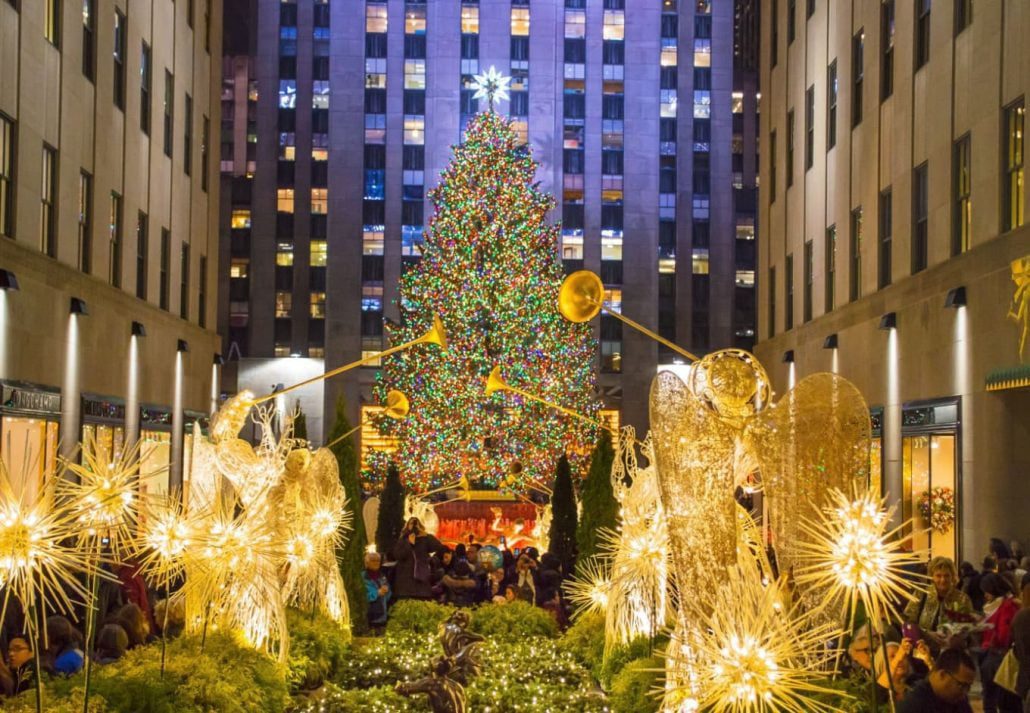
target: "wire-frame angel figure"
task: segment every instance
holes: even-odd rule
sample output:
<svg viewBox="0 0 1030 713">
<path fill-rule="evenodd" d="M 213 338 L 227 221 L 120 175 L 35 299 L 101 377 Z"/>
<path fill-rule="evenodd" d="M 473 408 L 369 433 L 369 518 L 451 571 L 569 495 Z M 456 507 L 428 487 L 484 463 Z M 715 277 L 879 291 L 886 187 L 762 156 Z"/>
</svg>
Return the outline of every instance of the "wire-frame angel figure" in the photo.
<svg viewBox="0 0 1030 713">
<path fill-rule="evenodd" d="M 732 349 L 715 352 L 692 364 L 685 382 L 671 372 L 660 372 L 652 383 L 650 399 L 651 431 L 662 501 L 666 514 L 673 566 L 680 604 L 673 638 L 686 641 L 692 628 L 689 618 L 697 616 L 696 603 L 703 602 L 722 583 L 727 569 L 738 564 L 738 521 L 733 490 L 758 470 L 766 501 L 767 527 L 781 572 L 789 572 L 798 558 L 798 548 L 811 535 L 798 526 L 806 515 L 815 516 L 828 502 L 830 489 L 850 490 L 853 482 L 867 477 L 870 427 L 866 403 L 852 383 L 836 375 L 820 373 L 802 379 L 783 399 L 773 404 L 769 379 L 758 360 L 748 352 Z M 686 670 L 670 658 L 666 677 L 675 682 L 696 678 L 696 672 Z"/>
</svg>

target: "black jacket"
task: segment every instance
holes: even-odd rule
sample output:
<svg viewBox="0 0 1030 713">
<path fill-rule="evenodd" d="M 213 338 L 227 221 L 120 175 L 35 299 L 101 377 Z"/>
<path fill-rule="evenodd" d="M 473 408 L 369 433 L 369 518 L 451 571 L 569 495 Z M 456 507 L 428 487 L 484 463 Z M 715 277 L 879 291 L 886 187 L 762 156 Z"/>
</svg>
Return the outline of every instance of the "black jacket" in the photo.
<svg viewBox="0 0 1030 713">
<path fill-rule="evenodd" d="M 428 534 L 416 538 L 414 545 L 409 542 L 406 535 L 402 535 L 390 552 L 396 562 L 393 592 L 395 599 L 410 598 L 430 599 L 433 595 L 431 582 L 432 574 L 431 554 L 443 549 L 443 545 L 433 536 Z"/>
</svg>

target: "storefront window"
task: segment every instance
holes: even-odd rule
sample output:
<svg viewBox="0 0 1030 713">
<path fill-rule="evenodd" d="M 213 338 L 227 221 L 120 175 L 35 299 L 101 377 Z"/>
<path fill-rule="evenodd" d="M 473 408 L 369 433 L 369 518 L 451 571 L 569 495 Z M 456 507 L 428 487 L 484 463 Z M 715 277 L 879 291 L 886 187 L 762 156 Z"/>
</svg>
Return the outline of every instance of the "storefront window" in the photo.
<svg viewBox="0 0 1030 713">
<path fill-rule="evenodd" d="M 55 471 L 57 459 L 58 422 L 40 419 L 4 416 L 0 418 L 0 455 L 6 468 L 15 497 L 21 497 L 26 504 L 35 502 L 45 478 L 51 476 Z"/>
<path fill-rule="evenodd" d="M 933 433 L 903 436 L 902 443 L 903 471 L 903 515 L 905 519 L 914 518 L 912 545 L 916 551 L 925 550 L 931 552 L 933 556 L 943 556 L 955 559 L 957 548 L 956 538 L 958 503 L 956 483 L 956 434 L 952 433 Z M 952 506 L 952 522 L 944 531 L 934 528 L 922 515 L 920 502 L 936 494 L 950 495 Z"/>
<path fill-rule="evenodd" d="M 109 463 L 120 459 L 124 448 L 124 428 L 120 426 L 115 426 L 92 424 L 85 424 L 82 429 L 82 447 L 84 451 L 90 448 L 95 448 L 94 456 L 100 463 Z"/>
<path fill-rule="evenodd" d="M 143 430 L 141 434 L 140 463 L 140 495 L 152 495 L 163 496 L 168 493 L 171 440 L 171 434 L 167 432 Z"/>
</svg>

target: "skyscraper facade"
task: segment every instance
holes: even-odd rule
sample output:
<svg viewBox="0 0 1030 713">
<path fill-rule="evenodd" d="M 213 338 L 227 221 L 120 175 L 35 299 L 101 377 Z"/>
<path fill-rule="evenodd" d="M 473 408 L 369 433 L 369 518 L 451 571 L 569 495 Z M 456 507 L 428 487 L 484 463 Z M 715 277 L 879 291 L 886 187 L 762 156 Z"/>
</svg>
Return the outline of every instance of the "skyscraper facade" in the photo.
<svg viewBox="0 0 1030 713">
<path fill-rule="evenodd" d="M 510 99 L 495 108 L 512 119 L 539 165 L 537 179 L 557 199 L 553 219 L 562 223 L 560 255 L 568 271 L 585 268 L 601 274 L 610 305 L 695 353 L 731 345 L 750 346 L 753 336 L 757 91 L 757 3 L 683 0 L 541 0 L 302 2 L 256 0 L 255 23 L 239 52 L 225 56 L 223 154 L 225 263 L 223 305 L 227 352 L 247 358 L 322 357 L 328 366 L 346 363 L 386 348 L 384 324 L 398 320 L 398 278 L 419 260 L 421 241 L 433 210 L 427 199 L 469 120 L 486 102 L 474 99 L 473 78 L 493 66 L 512 79 Z M 596 326 L 598 384 L 607 408 L 620 409 L 623 422 L 646 426 L 648 388 L 657 366 L 678 356 L 603 314 Z M 326 383 L 327 405 L 343 389 L 353 410 L 369 399 L 375 364 Z"/>
<path fill-rule="evenodd" d="M 758 353 L 781 394 L 812 372 L 834 371 L 856 383 L 869 404 L 872 436 L 870 482 L 898 506 L 897 517 L 915 521 L 906 533 L 916 548 L 970 561 L 985 553 L 989 537 L 1025 538 L 1023 505 L 1030 496 L 1026 442 L 1030 434 L 1030 349 L 1025 341 L 1030 321 L 1030 230 L 1025 223 L 1024 132 L 1030 46 L 1024 41 L 1030 22 L 1022 4 L 1007 2 L 856 0 L 773 0 L 762 20 L 761 180 Z M 952 502 L 948 525 L 932 529 L 922 510 Z"/>
<path fill-rule="evenodd" d="M 215 333 L 218 237 L 218 171 L 212 154 L 218 126 L 221 43 L 221 4 L 218 0 L 81 2 L 11 0 L 0 5 L 0 459 L 26 494 L 54 469 L 57 449 L 70 458 L 83 438 L 113 456 L 142 437 L 146 488 L 153 492 L 181 484 L 189 443 L 188 423 L 211 413 L 219 340 Z"/>
</svg>

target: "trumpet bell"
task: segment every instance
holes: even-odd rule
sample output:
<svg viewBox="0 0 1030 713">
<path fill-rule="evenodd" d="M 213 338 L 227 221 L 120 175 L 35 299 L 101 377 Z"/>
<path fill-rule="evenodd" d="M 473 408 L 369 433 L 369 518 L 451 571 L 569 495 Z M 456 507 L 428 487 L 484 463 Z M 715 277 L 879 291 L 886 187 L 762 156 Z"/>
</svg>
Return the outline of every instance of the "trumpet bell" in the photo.
<svg viewBox="0 0 1030 713">
<path fill-rule="evenodd" d="M 390 390 L 387 395 L 384 413 L 387 417 L 394 419 L 401 419 L 407 416 L 410 406 L 409 401 L 405 394 L 398 390 Z"/>
<path fill-rule="evenodd" d="M 598 275 L 588 270 L 579 270 L 566 277 L 562 284 L 559 295 L 559 309 L 562 315 L 571 322 L 578 323 L 586 322 L 594 318 L 601 310 L 604 292 L 602 283 Z"/>
<path fill-rule="evenodd" d="M 493 368 L 487 379 L 485 392 L 488 397 L 497 391 L 509 390 L 510 387 L 501 375 L 501 369 L 499 365 Z"/>
<path fill-rule="evenodd" d="M 447 348 L 447 340 L 445 331 L 441 321 L 438 316 L 434 315 L 432 327 L 418 341 L 421 343 L 429 343 L 436 344 L 445 349 Z"/>
</svg>

